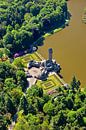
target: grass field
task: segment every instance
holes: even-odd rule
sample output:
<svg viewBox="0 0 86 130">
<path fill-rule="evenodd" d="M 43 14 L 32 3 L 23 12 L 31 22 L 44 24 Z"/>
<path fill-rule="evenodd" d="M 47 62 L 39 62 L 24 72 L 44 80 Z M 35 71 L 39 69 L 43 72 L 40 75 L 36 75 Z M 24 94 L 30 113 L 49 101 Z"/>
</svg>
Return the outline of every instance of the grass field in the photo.
<svg viewBox="0 0 86 130">
<path fill-rule="evenodd" d="M 41 86 L 43 88 L 44 92 L 47 92 L 55 89 L 59 86 L 62 86 L 64 84 L 63 81 L 60 80 L 56 74 L 52 74 L 54 75 L 49 76 L 46 81 L 44 81 L 38 80 L 36 84 L 39 88 Z"/>
</svg>

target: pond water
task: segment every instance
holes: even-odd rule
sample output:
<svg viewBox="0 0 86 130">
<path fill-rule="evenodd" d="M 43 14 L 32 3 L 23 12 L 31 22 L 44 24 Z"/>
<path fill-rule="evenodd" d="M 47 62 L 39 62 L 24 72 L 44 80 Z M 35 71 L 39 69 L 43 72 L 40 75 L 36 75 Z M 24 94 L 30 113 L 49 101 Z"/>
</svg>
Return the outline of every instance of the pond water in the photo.
<svg viewBox="0 0 86 130">
<path fill-rule="evenodd" d="M 82 16 L 83 10 L 86 6 L 86 0 L 69 0 L 68 5 L 69 10 L 72 16 L 71 17 L 69 26 L 66 27 L 66 28 L 59 32 L 47 37 L 44 42 L 44 45 L 40 47 L 39 46 L 38 52 L 45 58 L 49 57 L 48 56 L 48 48 L 53 48 L 53 56 L 60 65 L 61 65 L 62 69 L 61 73 L 65 81 L 69 83 L 74 75 L 81 81 L 83 87 L 84 86 L 86 85 L 86 24 L 82 23 Z"/>
</svg>

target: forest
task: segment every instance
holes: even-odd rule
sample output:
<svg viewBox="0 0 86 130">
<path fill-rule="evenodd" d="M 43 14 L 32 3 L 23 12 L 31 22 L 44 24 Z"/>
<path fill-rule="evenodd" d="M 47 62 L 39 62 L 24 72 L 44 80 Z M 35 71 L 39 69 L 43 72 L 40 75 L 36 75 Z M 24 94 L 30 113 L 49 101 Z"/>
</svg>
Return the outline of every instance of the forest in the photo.
<svg viewBox="0 0 86 130">
<path fill-rule="evenodd" d="M 17 68 L 13 65 L 8 62 L 0 62 L 0 130 L 6 130 L 7 128 L 7 124 L 11 123 L 11 117 L 16 113 L 18 105 L 19 105 L 20 99 L 27 86 L 27 82 L 24 70 L 20 68 Z"/>
<path fill-rule="evenodd" d="M 17 52 L 24 51 L 29 49 L 33 46 L 37 47 L 37 46 L 41 44 L 41 42 L 36 42 L 42 35 L 47 34 L 45 33 L 54 30 L 52 29 L 58 28 L 65 23 L 65 21 L 67 18 L 67 4 L 66 0 L 0 0 L 0 46 L 1 50 L 3 48 L 8 51 L 1 51 L 0 49 L 0 57 L 2 57 L 4 52 L 10 57 L 11 56 Z"/>
<path fill-rule="evenodd" d="M 0 130 L 8 130 L 9 125 L 11 124 L 14 119 L 15 113 L 17 116 L 16 123 L 13 129 L 14 130 L 71 130 L 85 130 L 86 128 L 86 89 L 83 90 L 85 91 L 81 91 L 80 85 L 80 81 L 78 81 L 74 76 L 73 78 L 69 86 L 57 86 L 56 93 L 55 95 L 50 95 L 44 92 L 41 86 L 40 87 L 34 86 L 30 87 L 32 88 L 27 89 L 27 83 L 26 76 L 24 71 L 23 66 L 20 66 L 16 67 L 16 65 L 12 63 L 11 65 L 8 61 L 5 62 L 0 62 Z"/>
</svg>

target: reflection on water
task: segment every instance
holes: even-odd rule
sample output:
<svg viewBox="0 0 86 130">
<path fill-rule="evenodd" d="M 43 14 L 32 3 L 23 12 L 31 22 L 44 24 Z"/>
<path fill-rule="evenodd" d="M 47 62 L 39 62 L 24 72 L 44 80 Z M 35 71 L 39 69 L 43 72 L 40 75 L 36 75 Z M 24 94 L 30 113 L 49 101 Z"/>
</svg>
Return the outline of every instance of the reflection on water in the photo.
<svg viewBox="0 0 86 130">
<path fill-rule="evenodd" d="M 84 85 L 86 84 L 86 24 L 83 24 L 81 20 L 82 16 L 83 9 L 86 5 L 86 0 L 70 0 L 68 3 L 69 10 L 72 16 L 70 21 L 70 25 L 68 26 L 64 29 L 58 33 L 53 34 L 53 35 L 46 38 L 44 42 L 44 46 L 40 47 L 39 48 L 38 52 L 40 52 L 43 56 L 43 57 L 47 58 L 47 52 L 48 48 L 52 47 L 54 52 L 53 56 L 57 61 L 58 62 L 61 64 L 62 70 L 61 72 L 66 82 L 70 82 L 71 79 L 73 75 L 77 75 L 78 80 L 79 78 L 83 86 Z"/>
</svg>

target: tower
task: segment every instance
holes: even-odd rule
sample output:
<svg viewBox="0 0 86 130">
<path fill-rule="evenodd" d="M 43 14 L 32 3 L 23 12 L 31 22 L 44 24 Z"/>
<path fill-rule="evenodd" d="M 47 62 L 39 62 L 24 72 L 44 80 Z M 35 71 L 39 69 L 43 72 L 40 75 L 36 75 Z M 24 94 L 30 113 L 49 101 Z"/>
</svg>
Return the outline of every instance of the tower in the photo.
<svg viewBox="0 0 86 130">
<path fill-rule="evenodd" d="M 52 61 L 52 55 L 53 51 L 52 48 L 49 48 L 48 50 L 49 56 L 49 60 Z"/>
</svg>

